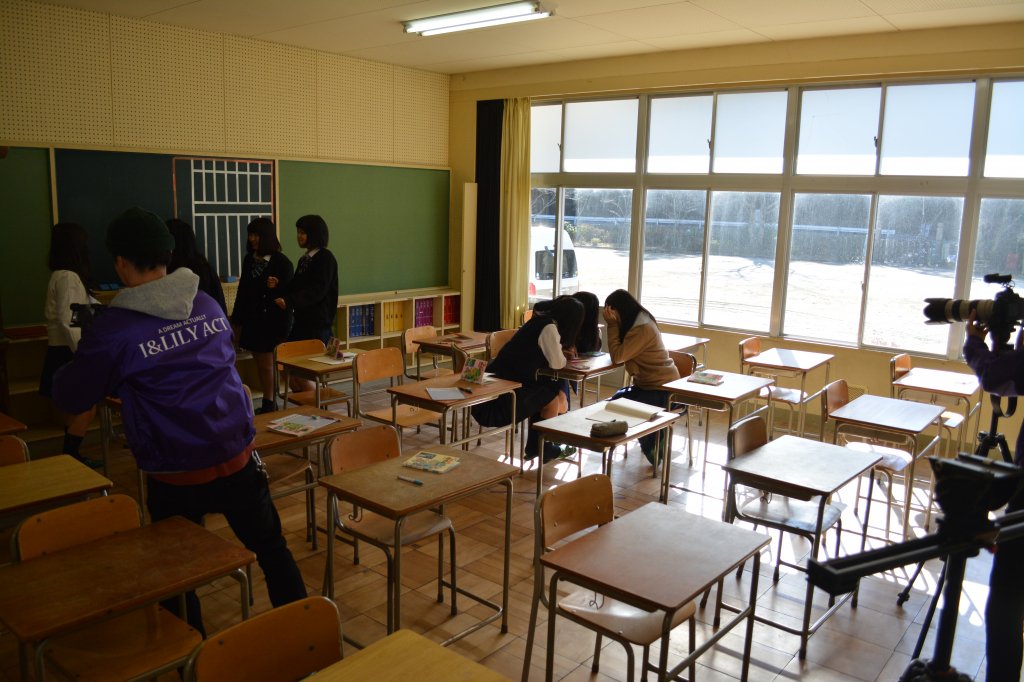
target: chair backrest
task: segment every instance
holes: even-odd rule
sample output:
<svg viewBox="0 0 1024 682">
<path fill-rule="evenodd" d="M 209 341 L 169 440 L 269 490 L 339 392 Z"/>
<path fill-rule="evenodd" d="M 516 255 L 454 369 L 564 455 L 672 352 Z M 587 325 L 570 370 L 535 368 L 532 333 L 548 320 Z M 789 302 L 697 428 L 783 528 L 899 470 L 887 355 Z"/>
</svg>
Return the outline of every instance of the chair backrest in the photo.
<svg viewBox="0 0 1024 682">
<path fill-rule="evenodd" d="M 186 670 L 186 679 L 196 682 L 270 682 L 297 681 L 340 660 L 342 635 L 339 614 L 335 604 L 323 596 L 311 596 L 270 610 L 236 624 L 208 638 L 193 654 Z"/>
<path fill-rule="evenodd" d="M 138 505 L 133 498 L 123 494 L 114 494 L 88 500 L 46 511 L 25 519 L 17 528 L 14 545 L 20 561 L 30 560 L 40 556 L 100 539 L 116 533 L 138 528 L 141 523 Z"/>
<path fill-rule="evenodd" d="M 668 351 L 669 356 L 674 363 L 681 378 L 689 376 L 694 372 L 697 366 L 697 360 L 692 354 L 680 351 Z"/>
<path fill-rule="evenodd" d="M 333 474 L 356 470 L 373 463 L 401 456 L 400 436 L 393 426 L 380 424 L 340 434 L 332 440 L 325 454 L 327 471 Z"/>
<path fill-rule="evenodd" d="M 733 424 L 729 429 L 727 440 L 727 459 L 730 460 L 747 453 L 767 443 L 768 438 L 766 421 L 762 415 L 753 415 Z"/>
<path fill-rule="evenodd" d="M 326 352 L 326 347 L 323 342 L 318 339 L 308 339 L 302 340 L 283 342 L 279 344 L 275 347 L 275 357 L 278 359 L 303 355 L 322 354 Z"/>
<path fill-rule="evenodd" d="M 739 342 L 738 346 L 739 350 L 740 370 L 742 373 L 744 370 L 744 361 L 749 358 L 761 353 L 761 339 L 758 337 L 750 337 Z"/>
<path fill-rule="evenodd" d="M 453 347 L 452 350 L 453 372 L 456 374 L 461 374 L 465 367 L 466 362 L 469 358 L 469 353 L 461 348 Z"/>
<path fill-rule="evenodd" d="M 0 436 L 0 466 L 4 466 L 14 464 L 21 463 L 29 460 L 29 451 L 27 443 L 18 437 L 11 435 Z"/>
<path fill-rule="evenodd" d="M 844 406 L 849 402 L 849 391 L 847 382 L 843 379 L 839 379 L 831 382 L 822 389 L 820 407 L 821 415 L 820 440 L 824 440 L 824 435 L 827 422 L 831 413 Z"/>
<path fill-rule="evenodd" d="M 404 362 L 402 352 L 393 346 L 366 351 L 356 355 L 353 362 L 353 374 L 357 384 L 366 383 L 373 381 L 398 377 L 402 376 L 404 372 Z"/>
<path fill-rule="evenodd" d="M 603 474 L 593 474 L 548 490 L 536 505 L 535 529 L 537 540 L 538 557 L 546 549 L 562 539 L 581 531 L 610 522 L 614 517 L 613 493 L 610 478 Z"/>
<path fill-rule="evenodd" d="M 891 384 L 910 372 L 912 368 L 912 361 L 910 355 L 906 353 L 902 353 L 893 356 L 890 360 L 889 364 L 890 382 L 890 394 L 895 395 L 895 387 Z"/>
<path fill-rule="evenodd" d="M 500 330 L 489 333 L 486 340 L 487 356 L 489 360 L 495 358 L 502 348 L 515 334 L 517 330 Z"/>
<path fill-rule="evenodd" d="M 414 341 L 438 336 L 435 326 L 429 325 L 423 325 L 404 330 L 402 334 L 402 344 L 403 352 L 407 355 L 414 355 L 418 346 Z"/>
</svg>

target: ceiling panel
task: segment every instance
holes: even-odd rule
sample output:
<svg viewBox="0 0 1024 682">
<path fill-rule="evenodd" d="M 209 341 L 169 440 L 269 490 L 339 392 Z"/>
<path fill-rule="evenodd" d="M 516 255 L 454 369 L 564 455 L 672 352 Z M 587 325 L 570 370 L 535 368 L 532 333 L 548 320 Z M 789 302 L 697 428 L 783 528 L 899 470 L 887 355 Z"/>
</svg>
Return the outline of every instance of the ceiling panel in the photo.
<svg viewBox="0 0 1024 682">
<path fill-rule="evenodd" d="M 642 40 L 677 35 L 707 32 L 717 32 L 741 28 L 737 24 L 689 3 L 679 3 L 640 8 L 626 11 L 618 11 L 576 18 L 577 21 L 608 30 L 625 37 Z"/>
<path fill-rule="evenodd" d="M 884 19 L 876 16 L 853 18 L 831 21 L 817 21 L 770 26 L 759 26 L 757 32 L 772 40 L 791 40 L 821 37 L 823 35 L 844 35 L 891 32 L 895 30 L 894 26 Z"/>
<path fill-rule="evenodd" d="M 847 0 L 774 0 L 768 3 L 761 0 L 692 0 L 693 4 L 724 18 L 746 27 L 774 26 L 795 23 L 804 23 L 871 16 L 876 14 L 861 3 L 852 3 Z"/>
<path fill-rule="evenodd" d="M 1012 5 L 996 6 L 981 8 L 971 8 L 953 9 L 941 11 L 921 12 L 888 15 L 888 19 L 898 30 L 912 30 L 952 26 L 1008 22 L 1024 20 L 1024 2 Z"/>
</svg>

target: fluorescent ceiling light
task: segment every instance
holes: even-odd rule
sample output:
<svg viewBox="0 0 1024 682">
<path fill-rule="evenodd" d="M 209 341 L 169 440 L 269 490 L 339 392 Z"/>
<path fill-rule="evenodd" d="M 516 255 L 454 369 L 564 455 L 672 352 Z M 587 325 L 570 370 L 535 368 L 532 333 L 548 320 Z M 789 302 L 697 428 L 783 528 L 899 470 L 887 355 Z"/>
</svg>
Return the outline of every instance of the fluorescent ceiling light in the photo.
<svg viewBox="0 0 1024 682">
<path fill-rule="evenodd" d="M 551 15 L 550 11 L 544 10 L 537 1 L 525 1 L 504 4 L 414 20 L 404 22 L 405 32 L 428 36 L 473 29 L 545 18 Z"/>
</svg>

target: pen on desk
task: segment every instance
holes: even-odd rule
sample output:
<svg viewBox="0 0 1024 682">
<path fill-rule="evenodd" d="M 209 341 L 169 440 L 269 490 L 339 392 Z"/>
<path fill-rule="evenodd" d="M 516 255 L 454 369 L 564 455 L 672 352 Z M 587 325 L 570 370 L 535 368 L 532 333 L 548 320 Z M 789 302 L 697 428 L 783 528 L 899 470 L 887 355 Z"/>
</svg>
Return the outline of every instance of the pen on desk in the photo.
<svg viewBox="0 0 1024 682">
<path fill-rule="evenodd" d="M 460 391 L 466 394 L 472 394 L 472 390 L 468 388 L 459 386 L 460 387 L 457 387 Z"/>
<path fill-rule="evenodd" d="M 403 481 L 419 486 L 423 486 L 423 482 L 421 480 L 405 476 L 399 475 L 398 474 L 397 479 Z"/>
</svg>

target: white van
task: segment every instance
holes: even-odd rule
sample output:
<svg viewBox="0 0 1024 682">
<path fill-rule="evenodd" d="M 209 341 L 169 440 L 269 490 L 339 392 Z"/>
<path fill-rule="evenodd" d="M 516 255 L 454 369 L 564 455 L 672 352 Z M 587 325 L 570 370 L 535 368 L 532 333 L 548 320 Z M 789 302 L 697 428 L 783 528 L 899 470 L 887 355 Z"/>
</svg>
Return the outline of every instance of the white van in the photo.
<svg viewBox="0 0 1024 682">
<path fill-rule="evenodd" d="M 530 305 L 539 300 L 551 299 L 553 295 L 553 285 L 555 266 L 555 248 L 554 239 L 555 235 L 553 226 L 531 226 L 530 251 L 531 255 L 528 297 Z M 573 294 L 579 290 L 579 281 L 577 263 L 573 243 L 567 231 L 563 229 L 561 233 L 562 263 L 560 294 Z"/>
</svg>

